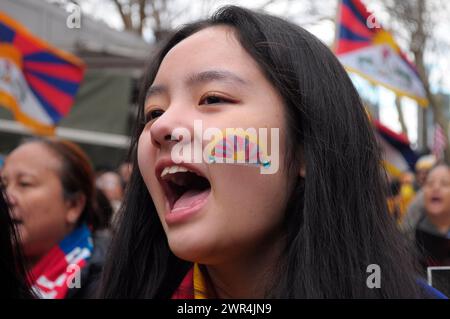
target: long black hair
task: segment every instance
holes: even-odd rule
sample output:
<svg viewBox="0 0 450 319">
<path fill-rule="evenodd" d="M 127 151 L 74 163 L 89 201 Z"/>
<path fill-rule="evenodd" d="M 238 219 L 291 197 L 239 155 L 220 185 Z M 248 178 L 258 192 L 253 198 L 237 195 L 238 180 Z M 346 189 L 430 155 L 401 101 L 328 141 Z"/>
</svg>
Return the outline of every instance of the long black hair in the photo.
<svg viewBox="0 0 450 319">
<path fill-rule="evenodd" d="M 272 275 L 274 284 L 267 288 L 266 296 L 278 298 L 365 298 L 421 297 L 416 282 L 415 258 L 410 252 L 407 243 L 397 230 L 386 206 L 386 179 L 381 166 L 380 150 L 375 139 L 373 129 L 359 97 L 346 72 L 331 51 L 318 39 L 302 28 L 279 18 L 234 6 L 228 6 L 219 10 L 209 19 L 187 25 L 172 35 L 152 58 L 141 94 L 137 127 L 131 149 L 134 168 L 121 212 L 118 233 L 114 240 L 103 278 L 99 296 L 107 298 L 170 298 L 191 265 L 173 255 L 168 246 L 167 239 L 137 165 L 137 140 L 144 127 L 143 109 L 145 93 L 153 81 L 164 57 L 176 44 L 198 31 L 211 26 L 222 25 L 232 26 L 241 45 L 257 63 L 264 74 L 283 98 L 287 127 L 287 163 L 298 171 L 300 160 L 305 164 L 306 175 L 301 179 L 296 172 L 291 175 L 296 180 L 286 213 L 286 231 L 288 242 L 279 264 L 278 272 Z M 367 266 L 377 264 L 381 272 L 381 287 L 370 289 L 366 283 L 368 277 Z"/>
<path fill-rule="evenodd" d="M 25 269 L 25 265 L 24 260 L 20 246 L 20 241 L 14 225 L 11 218 L 9 207 L 7 203 L 7 199 L 2 185 L 0 182 L 0 284 L 0 297 L 3 298 L 27 298 L 26 299 L 34 297 L 30 289 L 29 282 L 27 279 L 27 273 Z"/>
</svg>

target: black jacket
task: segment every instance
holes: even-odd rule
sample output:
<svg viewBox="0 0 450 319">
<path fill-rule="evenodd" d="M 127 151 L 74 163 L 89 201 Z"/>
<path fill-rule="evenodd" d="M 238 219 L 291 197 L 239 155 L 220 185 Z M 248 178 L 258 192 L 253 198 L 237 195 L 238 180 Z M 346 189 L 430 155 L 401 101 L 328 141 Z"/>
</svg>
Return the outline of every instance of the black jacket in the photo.
<svg viewBox="0 0 450 319">
<path fill-rule="evenodd" d="M 66 296 L 66 299 L 86 299 L 95 298 L 96 291 L 98 286 L 106 256 L 111 239 L 111 234 L 109 230 L 100 230 L 93 233 L 93 253 L 86 266 L 82 268 L 80 281 L 81 283 L 81 288 L 70 288 Z"/>
</svg>

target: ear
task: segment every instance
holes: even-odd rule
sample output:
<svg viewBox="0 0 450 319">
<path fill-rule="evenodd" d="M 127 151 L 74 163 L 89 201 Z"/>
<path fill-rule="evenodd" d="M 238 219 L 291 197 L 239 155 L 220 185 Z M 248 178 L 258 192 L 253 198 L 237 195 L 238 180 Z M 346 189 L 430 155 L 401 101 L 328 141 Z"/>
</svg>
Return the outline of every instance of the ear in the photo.
<svg viewBox="0 0 450 319">
<path fill-rule="evenodd" d="M 299 171 L 299 175 L 301 178 L 305 178 L 306 172 L 306 167 L 304 158 L 303 153 L 303 149 L 300 156 L 300 164 Z"/>
<path fill-rule="evenodd" d="M 306 169 L 304 163 L 302 163 L 300 167 L 300 169 L 299 173 L 300 177 L 305 178 L 306 173 Z"/>
<path fill-rule="evenodd" d="M 86 196 L 83 194 L 78 194 L 75 199 L 67 200 L 68 210 L 67 208 L 66 215 L 66 222 L 73 225 L 76 224 L 80 217 L 84 209 L 86 202 Z"/>
</svg>

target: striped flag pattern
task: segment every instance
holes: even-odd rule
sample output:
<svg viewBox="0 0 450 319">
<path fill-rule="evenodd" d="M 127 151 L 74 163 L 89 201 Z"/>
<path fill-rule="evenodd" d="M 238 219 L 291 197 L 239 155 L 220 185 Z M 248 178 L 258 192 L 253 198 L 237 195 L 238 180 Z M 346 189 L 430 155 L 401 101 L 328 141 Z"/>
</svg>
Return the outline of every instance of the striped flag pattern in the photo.
<svg viewBox="0 0 450 319">
<path fill-rule="evenodd" d="M 85 67 L 84 63 L 77 57 L 54 47 L 35 36 L 19 23 L 0 11 L 0 105 L 9 109 L 18 121 L 22 123 L 38 134 L 53 134 L 55 127 L 62 118 L 68 114 L 73 104 L 75 96 L 82 81 Z"/>
<path fill-rule="evenodd" d="M 337 34 L 335 52 L 340 61 L 348 71 L 357 74 L 373 83 L 381 85 L 393 91 L 400 96 L 407 96 L 415 100 L 420 104 L 424 106 L 428 104 L 426 97 L 426 93 L 419 75 L 415 67 L 401 50 L 390 33 L 383 29 L 376 21 L 374 15 L 369 13 L 363 3 L 359 0 L 341 0 L 339 7 L 337 26 Z"/>
</svg>

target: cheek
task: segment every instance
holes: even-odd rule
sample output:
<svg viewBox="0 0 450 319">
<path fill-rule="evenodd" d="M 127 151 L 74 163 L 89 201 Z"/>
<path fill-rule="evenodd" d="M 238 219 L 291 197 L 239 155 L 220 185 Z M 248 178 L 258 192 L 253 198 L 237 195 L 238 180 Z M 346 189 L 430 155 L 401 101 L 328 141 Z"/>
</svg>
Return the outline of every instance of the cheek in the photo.
<svg viewBox="0 0 450 319">
<path fill-rule="evenodd" d="M 228 170 L 225 166 L 222 171 L 215 173 L 216 189 L 214 192 L 217 208 L 222 211 L 222 215 L 227 221 L 229 228 L 244 228 L 258 232 L 258 229 L 266 231 L 270 228 L 274 228 L 281 223 L 283 218 L 287 192 L 285 179 L 280 172 L 276 174 L 268 175 L 263 175 L 259 173 L 259 169 L 240 167 L 229 167 Z"/>
<path fill-rule="evenodd" d="M 429 203 L 429 202 L 431 195 L 431 194 L 428 187 L 424 187 L 423 190 L 424 199 L 425 203 Z"/>
<path fill-rule="evenodd" d="M 156 206 L 162 209 L 160 203 L 161 201 L 159 200 L 162 196 L 159 191 L 159 183 L 154 173 L 156 161 L 157 150 L 152 144 L 149 132 L 144 131 L 141 135 L 138 142 L 138 148 L 137 152 L 138 160 L 138 164 L 141 175 L 146 185 L 152 199 Z"/>
<path fill-rule="evenodd" d="M 450 188 L 449 189 L 448 187 L 444 193 L 444 197 L 446 200 L 446 205 L 448 213 L 450 214 Z"/>
<path fill-rule="evenodd" d="M 27 228 L 33 227 L 35 225 L 41 225 L 47 222 L 48 219 L 53 219 L 58 216 L 54 211 L 60 207 L 60 203 L 59 198 L 54 197 L 53 192 L 48 190 L 44 187 L 39 187 L 27 192 L 22 198 L 22 202 L 23 216 Z"/>
<path fill-rule="evenodd" d="M 22 239 L 25 246 L 29 244 L 33 245 L 43 243 L 52 242 L 56 243 L 60 238 L 61 234 L 65 232 L 66 221 L 65 216 L 66 212 L 66 208 L 61 194 L 50 188 L 43 188 L 35 189 L 32 193 L 27 194 L 26 210 L 24 212 L 24 223 L 21 230 Z"/>
<path fill-rule="evenodd" d="M 138 144 L 137 157 L 138 155 L 138 166 L 141 174 L 146 184 L 148 183 L 150 178 L 154 175 L 152 171 L 152 167 L 154 170 L 155 151 L 151 144 L 151 140 L 149 132 L 144 130 L 139 139 Z"/>
<path fill-rule="evenodd" d="M 224 211 L 223 216 L 230 221 L 230 227 L 249 227 L 255 230 L 266 228 L 275 227 L 281 223 L 284 217 L 284 211 L 287 203 L 288 189 L 288 177 L 286 173 L 285 160 L 283 154 L 285 154 L 285 137 L 281 129 L 280 130 L 278 154 L 272 154 L 272 160 L 278 159 L 278 170 L 272 174 L 262 174 L 259 167 L 253 167 L 230 164 L 220 164 L 211 166 L 211 173 L 213 180 L 213 192 L 219 210 Z M 275 125 L 282 126 L 282 123 L 271 123 Z M 269 146 L 268 151 L 271 152 Z"/>
</svg>

